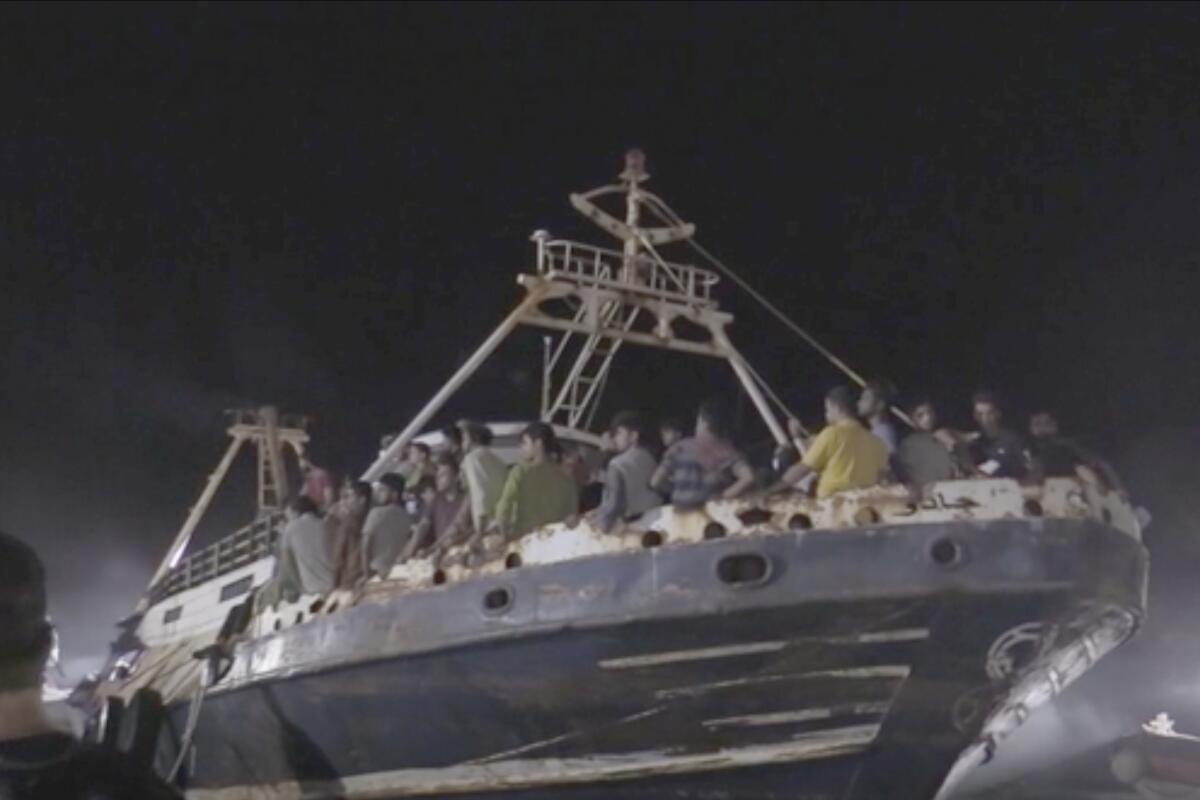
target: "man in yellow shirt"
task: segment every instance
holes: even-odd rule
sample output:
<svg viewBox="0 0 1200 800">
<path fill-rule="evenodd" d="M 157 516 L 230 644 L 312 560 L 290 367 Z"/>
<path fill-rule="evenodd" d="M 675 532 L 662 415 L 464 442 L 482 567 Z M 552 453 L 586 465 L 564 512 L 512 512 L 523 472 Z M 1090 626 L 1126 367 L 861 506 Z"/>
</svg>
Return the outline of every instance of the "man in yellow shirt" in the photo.
<svg viewBox="0 0 1200 800">
<path fill-rule="evenodd" d="M 845 490 L 864 488 L 878 483 L 887 468 L 888 456 L 885 444 L 861 425 L 855 415 L 855 402 L 852 393 L 845 387 L 836 387 L 827 394 L 825 401 L 826 426 L 807 449 L 801 461 L 790 467 L 781 477 L 774 490 L 792 488 L 810 474 L 817 474 L 817 496 L 824 498 Z"/>
</svg>

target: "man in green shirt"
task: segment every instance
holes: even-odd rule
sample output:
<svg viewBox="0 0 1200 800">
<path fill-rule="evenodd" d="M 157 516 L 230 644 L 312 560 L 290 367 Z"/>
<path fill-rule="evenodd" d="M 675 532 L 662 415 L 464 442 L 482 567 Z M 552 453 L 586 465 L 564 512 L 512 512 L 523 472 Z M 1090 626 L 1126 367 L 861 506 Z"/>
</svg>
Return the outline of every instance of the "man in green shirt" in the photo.
<svg viewBox="0 0 1200 800">
<path fill-rule="evenodd" d="M 506 537 L 515 538 L 544 525 L 560 521 L 576 514 L 578 510 L 578 487 L 566 474 L 554 457 L 560 450 L 553 428 L 544 422 L 533 422 L 525 429 L 521 437 L 522 461 L 510 470 L 495 509 L 495 524 Z"/>
</svg>

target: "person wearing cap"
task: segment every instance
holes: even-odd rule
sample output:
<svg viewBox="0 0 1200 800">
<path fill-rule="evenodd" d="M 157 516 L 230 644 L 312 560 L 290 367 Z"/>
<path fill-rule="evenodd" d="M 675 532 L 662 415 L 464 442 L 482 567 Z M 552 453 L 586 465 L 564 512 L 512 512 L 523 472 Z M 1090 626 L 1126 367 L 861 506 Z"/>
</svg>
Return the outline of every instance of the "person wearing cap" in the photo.
<svg viewBox="0 0 1200 800">
<path fill-rule="evenodd" d="M 43 673 L 52 645 L 52 629 L 47 620 L 44 567 L 31 547 L 0 531 L 0 798 L 7 800 L 181 800 L 180 795 L 151 772 L 115 750 L 82 743 L 54 727 L 42 702 Z"/>
<path fill-rule="evenodd" d="M 388 473 L 381 477 L 376 485 L 375 494 L 376 505 L 370 509 L 363 527 L 364 570 L 366 575 L 379 575 L 386 578 L 398 557 L 409 542 L 413 532 L 413 520 L 403 504 L 403 498 L 408 484 L 403 476 L 397 473 Z"/>
<path fill-rule="evenodd" d="M 593 520 L 601 530 L 608 532 L 620 521 L 636 518 L 648 510 L 662 505 L 662 498 L 649 486 L 658 463 L 644 443 L 646 427 L 641 415 L 632 411 L 623 411 L 615 417 L 610 428 L 616 454 L 607 464 L 600 504 L 594 513 Z"/>
</svg>

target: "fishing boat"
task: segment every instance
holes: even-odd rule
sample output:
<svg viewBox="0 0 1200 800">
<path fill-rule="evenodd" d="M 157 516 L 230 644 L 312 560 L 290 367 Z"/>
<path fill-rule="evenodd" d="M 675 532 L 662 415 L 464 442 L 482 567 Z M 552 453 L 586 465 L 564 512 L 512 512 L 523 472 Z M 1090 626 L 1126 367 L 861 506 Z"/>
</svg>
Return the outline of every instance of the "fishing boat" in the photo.
<svg viewBox="0 0 1200 800">
<path fill-rule="evenodd" d="M 1135 633 L 1144 612 L 1147 561 L 1135 512 L 1117 492 L 1086 476 L 1023 485 L 1011 479 L 957 479 L 928 486 L 918 495 L 901 485 L 882 485 L 818 499 L 799 492 L 712 501 L 696 511 L 664 506 L 604 533 L 583 518 L 543 527 L 476 557 L 407 560 L 357 590 L 303 597 L 249 614 L 246 599 L 273 575 L 275 544 L 291 461 L 308 443 L 304 424 L 267 408 L 234 415 L 232 441 L 119 638 L 94 696 L 93 736 L 118 744 L 182 786 L 191 800 L 326 798 L 766 798 L 930 800 L 998 750 L 1023 719 Z M 733 318 L 717 304 L 723 266 L 694 240 L 695 229 L 646 188 L 645 159 L 634 151 L 616 183 L 570 197 L 573 207 L 621 243 L 611 249 L 534 233 L 534 268 L 517 278 L 526 296 L 363 473 L 371 481 L 392 470 L 406 445 L 429 432 L 444 404 L 515 329 L 533 325 L 557 336 L 545 349 L 540 417 L 580 449 L 600 444 L 592 421 L 615 359 L 626 345 L 702 357 L 731 370 L 776 442 L 788 441 L 779 402 L 729 336 Z M 250 525 L 207 547 L 189 551 L 189 540 L 240 447 L 258 452 L 259 515 Z M 714 270 L 667 260 L 660 251 L 674 245 L 704 256 Z"/>
</svg>

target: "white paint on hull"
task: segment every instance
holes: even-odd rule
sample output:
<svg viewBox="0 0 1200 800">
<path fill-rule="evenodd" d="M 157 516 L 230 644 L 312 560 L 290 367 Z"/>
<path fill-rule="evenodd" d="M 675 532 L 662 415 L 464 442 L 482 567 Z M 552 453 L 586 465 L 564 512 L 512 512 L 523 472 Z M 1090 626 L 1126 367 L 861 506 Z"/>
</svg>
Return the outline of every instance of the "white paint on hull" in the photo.
<svg viewBox="0 0 1200 800">
<path fill-rule="evenodd" d="M 784 742 L 716 751 L 709 753 L 675 754 L 657 751 L 567 759 L 519 759 L 437 768 L 409 769 L 348 776 L 339 781 L 313 782 L 287 782 L 215 789 L 194 789 L 187 792 L 187 800 L 320 800 L 338 798 L 349 800 L 379 800 L 412 796 L 495 791 L 638 778 L 830 758 L 862 751 L 878 736 L 879 724 L 841 727 L 798 735 Z"/>
<path fill-rule="evenodd" d="M 893 630 L 862 633 L 846 636 L 804 638 L 791 641 L 768 641 L 683 650 L 669 651 L 609 659 L 600 661 L 599 666 L 606 669 L 623 669 L 640 668 L 694 661 L 709 660 L 780 651 L 790 644 L 809 644 L 814 643 L 837 644 L 867 644 L 918 641 L 929 639 L 929 628 L 907 628 Z"/>
<path fill-rule="evenodd" d="M 764 653 L 777 652 L 788 645 L 788 641 L 767 641 L 761 642 L 654 653 L 598 661 L 600 667 L 606 669 L 624 669 L 648 667 L 694 661 L 710 660 Z"/>
<path fill-rule="evenodd" d="M 702 723 L 706 728 L 717 729 L 735 727 L 763 727 L 832 719 L 837 717 L 858 716 L 885 714 L 890 707 L 889 702 L 855 704 L 818 708 L 809 708 L 721 718 L 710 720 L 706 720 Z"/>
<path fill-rule="evenodd" d="M 757 676 L 660 690 L 656 692 L 657 699 L 667 699 L 700 695 L 708 692 L 777 682 L 828 679 L 844 679 L 859 680 L 882 679 L 902 680 L 908 677 L 912 667 L 905 665 L 882 665 L 878 666 L 811 671 L 807 672 Z"/>
</svg>

